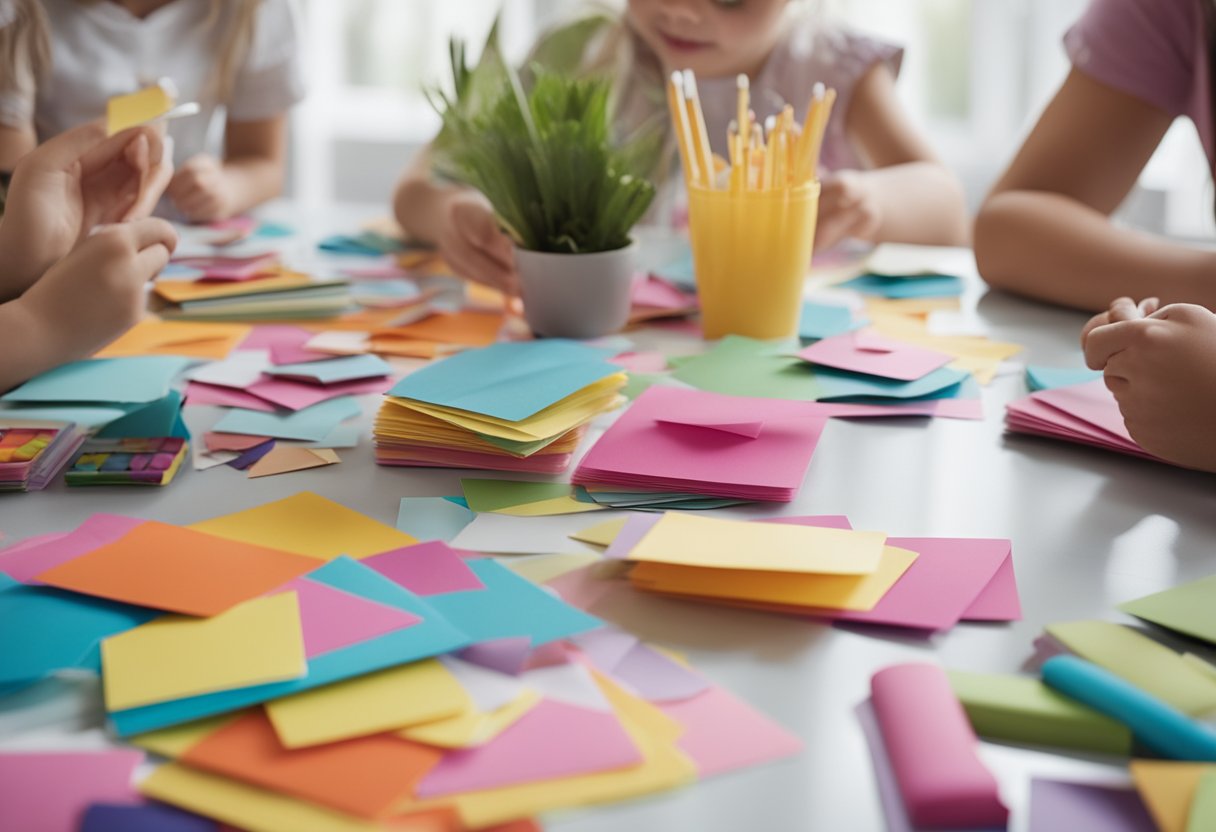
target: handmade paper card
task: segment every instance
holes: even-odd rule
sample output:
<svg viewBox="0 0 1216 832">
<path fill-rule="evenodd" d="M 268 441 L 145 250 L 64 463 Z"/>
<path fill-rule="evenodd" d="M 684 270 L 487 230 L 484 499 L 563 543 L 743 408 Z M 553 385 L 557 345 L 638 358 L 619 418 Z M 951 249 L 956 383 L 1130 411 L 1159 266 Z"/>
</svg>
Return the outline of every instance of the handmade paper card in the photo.
<svg viewBox="0 0 1216 832">
<path fill-rule="evenodd" d="M 875 333 L 864 331 L 822 339 L 797 353 L 798 357 L 813 364 L 892 379 L 910 381 L 921 378 L 951 362 L 953 356 L 886 338 Z"/>
</svg>

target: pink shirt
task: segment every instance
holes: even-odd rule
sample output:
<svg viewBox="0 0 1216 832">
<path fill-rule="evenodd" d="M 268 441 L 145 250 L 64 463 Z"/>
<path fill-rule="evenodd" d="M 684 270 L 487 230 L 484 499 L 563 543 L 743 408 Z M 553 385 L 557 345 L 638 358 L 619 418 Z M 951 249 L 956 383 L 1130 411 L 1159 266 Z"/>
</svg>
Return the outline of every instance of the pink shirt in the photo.
<svg viewBox="0 0 1216 832">
<path fill-rule="evenodd" d="M 1207 40 L 1207 29 L 1201 4 L 1213 0 L 1092 0 L 1085 14 L 1067 33 L 1063 42 L 1075 68 L 1098 82 L 1134 97 L 1173 116 L 1188 116 L 1196 125 L 1210 164 L 1216 168 L 1216 130 L 1213 123 L 1210 56 Z"/>
</svg>

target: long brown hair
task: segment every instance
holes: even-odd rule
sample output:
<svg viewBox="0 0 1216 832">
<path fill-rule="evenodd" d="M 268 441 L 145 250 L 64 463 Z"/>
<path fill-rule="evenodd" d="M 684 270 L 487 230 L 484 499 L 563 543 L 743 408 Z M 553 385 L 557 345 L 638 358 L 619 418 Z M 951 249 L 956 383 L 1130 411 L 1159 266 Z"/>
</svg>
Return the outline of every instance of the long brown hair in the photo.
<svg viewBox="0 0 1216 832">
<path fill-rule="evenodd" d="M 50 25 L 39 0 L 14 0 L 15 18 L 9 26 L 0 26 L 0 89 L 6 89 L 19 78 L 22 73 L 32 69 L 36 80 L 41 79 L 51 67 Z M 211 0 L 211 8 L 204 25 L 217 28 L 223 23 L 225 7 L 229 9 L 229 20 L 222 37 L 209 92 L 222 104 L 231 99 L 240 68 L 250 50 L 255 34 L 257 12 L 263 0 Z M 85 3 L 97 0 L 79 0 Z"/>
</svg>

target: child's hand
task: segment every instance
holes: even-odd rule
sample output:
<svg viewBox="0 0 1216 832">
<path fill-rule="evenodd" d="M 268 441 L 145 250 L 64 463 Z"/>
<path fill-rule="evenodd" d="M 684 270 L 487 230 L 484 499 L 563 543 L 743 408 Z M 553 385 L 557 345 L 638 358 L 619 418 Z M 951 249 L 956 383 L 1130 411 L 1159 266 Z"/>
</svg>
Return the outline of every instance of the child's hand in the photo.
<svg viewBox="0 0 1216 832">
<path fill-rule="evenodd" d="M 174 176 L 168 187 L 167 194 L 184 217 L 192 222 L 210 222 L 227 218 L 232 215 L 233 200 L 230 187 L 221 162 L 214 157 L 206 154 L 199 154 L 186 161 Z"/>
<path fill-rule="evenodd" d="M 441 255 L 456 274 L 467 279 L 488 285 L 510 295 L 518 295 L 518 278 L 515 266 L 514 243 L 499 227 L 491 208 L 480 194 L 468 191 L 456 191 L 446 198 L 442 205 L 443 214 L 437 244 Z"/>
<path fill-rule="evenodd" d="M 132 128 L 107 139 L 102 123 L 94 122 L 66 131 L 26 155 L 17 166 L 8 193 L 4 222 L 0 225 L 0 244 L 5 252 L 6 292 L 15 295 L 25 290 L 99 224 L 127 221 L 149 214 L 171 176 L 172 164 L 159 131 L 152 127 Z"/>
<path fill-rule="evenodd" d="M 176 245 L 178 237 L 172 226 L 162 219 L 147 218 L 100 228 L 47 271 L 40 280 L 16 301 L 53 346 L 59 363 L 89 356 L 134 325 L 145 313 L 145 285 L 163 269 Z"/>
<path fill-rule="evenodd" d="M 1129 318 L 1093 327 L 1085 337 L 1085 357 L 1090 368 L 1104 370 L 1106 384 L 1116 397 L 1130 435 L 1147 451 L 1179 465 L 1216 472 L 1216 443 L 1212 439 L 1216 415 L 1216 315 L 1200 305 L 1173 304 L 1154 311 L 1146 317 Z M 1121 310 L 1129 313 L 1130 300 Z"/>
<path fill-rule="evenodd" d="M 1146 298 L 1138 304 L 1129 297 L 1121 297 L 1113 301 L 1107 311 L 1094 316 L 1087 322 L 1082 331 L 1081 339 L 1083 349 L 1087 340 L 1088 334 L 1097 327 L 1128 320 L 1135 320 L 1153 314 L 1160 306 L 1160 300 L 1155 297 Z"/>
<path fill-rule="evenodd" d="M 857 171 L 845 170 L 823 176 L 821 183 L 821 191 L 819 203 L 815 245 L 817 250 L 830 248 L 848 238 L 872 240 L 882 225 L 882 208 L 866 184 L 864 174 Z"/>
</svg>

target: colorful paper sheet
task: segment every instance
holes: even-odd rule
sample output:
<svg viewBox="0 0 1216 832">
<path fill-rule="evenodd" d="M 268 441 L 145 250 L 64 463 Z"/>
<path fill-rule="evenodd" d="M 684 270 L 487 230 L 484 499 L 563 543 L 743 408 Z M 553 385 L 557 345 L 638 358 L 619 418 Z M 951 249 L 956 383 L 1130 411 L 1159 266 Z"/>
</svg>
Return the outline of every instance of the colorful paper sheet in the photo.
<svg viewBox="0 0 1216 832">
<path fill-rule="evenodd" d="M 293 496 L 251 509 L 193 524 L 190 528 L 217 536 L 327 560 L 346 554 L 356 559 L 416 543 L 415 538 L 330 500 L 310 492 L 302 492 Z"/>
<path fill-rule="evenodd" d="M 339 463 L 341 459 L 330 449 L 310 449 L 277 444 L 263 456 L 254 462 L 248 469 L 248 478 L 255 478 L 323 467 Z"/>
<path fill-rule="evenodd" d="M 250 434 L 285 439 L 308 440 L 312 441 L 321 440 L 342 422 L 358 415 L 363 411 L 358 401 L 349 396 L 340 396 L 288 414 L 268 413 L 238 409 L 229 410 L 213 428 L 219 432 Z"/>
<path fill-rule="evenodd" d="M 321 385 L 274 378 L 266 378 L 251 385 L 247 389 L 251 394 L 275 405 L 296 411 L 311 407 L 322 402 L 343 396 L 360 395 L 385 392 L 390 383 L 388 377 L 382 377 Z"/>
<path fill-rule="evenodd" d="M 77 830 L 88 805 L 99 801 L 130 804 L 138 800 L 132 781 L 136 768 L 143 760 L 142 752 L 129 750 L 79 752 L 0 752 L 0 816 L 6 829 L 24 830 Z"/>
<path fill-rule="evenodd" d="M 271 366 L 270 353 L 265 349 L 244 348 L 233 352 L 224 360 L 207 364 L 189 371 L 187 376 L 191 381 L 211 385 L 239 389 L 244 389 L 261 379 L 264 371 Z"/>
<path fill-rule="evenodd" d="M 0 397 L 0 401 L 24 403 L 45 402 L 99 402 L 125 404 L 149 403 L 165 397 L 169 392 L 171 381 L 191 363 L 190 359 L 173 356 L 137 356 L 133 357 L 86 360 L 63 365 L 40 375 Z"/>
<path fill-rule="evenodd" d="M 408 340 L 429 341 L 475 347 L 486 347 L 496 342 L 505 318 L 500 312 L 479 312 L 466 310 L 452 313 L 440 312 L 426 317 L 413 323 L 377 331 L 376 335 L 382 337 L 389 335 Z"/>
<path fill-rule="evenodd" d="M 421 497 L 417 498 L 406 497 L 401 499 L 396 524 L 398 529 L 419 540 L 438 540 L 449 542 L 466 526 L 474 519 L 474 513 L 467 508 L 456 504 L 444 498 Z"/>
<path fill-rule="evenodd" d="M 422 619 L 413 613 L 340 590 L 321 582 L 312 580 L 306 576 L 289 581 L 274 592 L 292 591 L 297 594 L 306 658 L 311 660 L 332 651 L 352 646 L 377 637 L 418 624 Z"/>
<path fill-rule="evenodd" d="M 325 360 L 275 366 L 265 371 L 268 375 L 310 382 L 325 385 L 386 376 L 391 372 L 391 366 L 381 358 L 373 355 L 358 355 L 342 358 L 331 358 Z"/>
<path fill-rule="evenodd" d="M 235 407 L 267 413 L 273 413 L 277 410 L 272 403 L 248 392 L 239 389 L 201 383 L 192 381 L 187 386 L 185 393 L 185 402 L 190 405 L 209 405 L 227 407 Z"/>
<path fill-rule="evenodd" d="M 1100 379 L 1103 375 L 1101 371 L 1090 370 L 1085 368 L 1059 368 L 1031 365 L 1027 365 L 1025 371 L 1027 385 L 1031 391 L 1039 391 L 1067 387 L 1090 382 Z"/>
<path fill-rule="evenodd" d="M 1216 606 L 1212 603 L 1216 595 L 1216 576 L 1183 584 L 1168 590 L 1143 597 L 1120 605 L 1119 609 L 1146 621 L 1212 643 L 1216 643 Z M 5 558 L 0 550 L 0 570 L 5 569 Z"/>
<path fill-rule="evenodd" d="M 510 480 L 475 478 L 461 478 L 461 486 L 466 500 L 470 509 L 476 513 L 495 512 L 518 507 L 523 505 L 542 502 L 571 496 L 574 487 L 565 483 L 514 481 Z"/>
<path fill-rule="evenodd" d="M 1141 800 L 1134 790 L 1111 786 L 1064 782 L 1035 778 L 1031 783 L 1028 832 L 1052 832 L 1063 829 L 1076 830 L 1089 829 L 1116 832 L 1155 832 L 1155 827 Z"/>
<path fill-rule="evenodd" d="M 1216 770 L 1216 766 L 1210 764 L 1157 760 L 1133 759 L 1130 764 L 1130 770 L 1139 794 L 1156 824 L 1160 832 L 1188 832 L 1188 822 L 1191 816 L 1193 803 L 1201 782 Z"/>
<path fill-rule="evenodd" d="M 805 340 L 817 340 L 842 335 L 865 326 L 866 320 L 854 320 L 852 310 L 847 307 L 832 304 L 804 301 L 799 322 L 799 338 Z"/>
<path fill-rule="evenodd" d="M 429 541 L 385 552 L 364 559 L 362 563 L 409 590 L 424 597 L 443 593 L 480 590 L 484 588 L 484 584 L 456 551 L 441 541 Z"/>
<path fill-rule="evenodd" d="M 136 325 L 95 355 L 99 358 L 109 358 L 142 355 L 171 355 L 210 360 L 223 360 L 246 337 L 250 330 L 248 326 L 239 324 L 161 321 L 147 318 Z"/>
<path fill-rule="evenodd" d="M 108 99 L 106 109 L 106 121 L 107 135 L 112 136 L 126 129 L 147 123 L 166 114 L 174 107 L 176 95 L 171 86 L 163 82 L 152 85 L 133 93 L 114 96 Z"/>
<path fill-rule="evenodd" d="M 138 518 L 109 514 L 94 514 L 88 518 L 73 531 L 61 534 L 43 536 L 36 540 L 32 539 L 0 550 L 0 571 L 23 583 L 39 584 L 36 575 L 79 557 L 100 547 L 118 540 L 135 528 L 147 522 Z"/>
<path fill-rule="evenodd" d="M 135 806 L 95 803 L 85 809 L 78 832 L 220 832 L 215 822 L 202 816 L 159 804 L 139 805 Z"/>
<path fill-rule="evenodd" d="M 56 587 L 112 600 L 197 616 L 214 616 L 316 568 L 314 558 L 225 539 L 186 528 L 150 521 L 138 526 L 119 539 L 40 574 L 39 580 Z"/>
<path fill-rule="evenodd" d="M 579 514 L 532 517 L 521 517 L 491 513 L 476 515 L 449 543 L 458 549 L 497 554 L 549 554 L 556 553 L 579 554 L 594 552 L 594 548 L 570 538 L 589 524 L 588 516 Z M 612 512 L 599 513 L 593 516 L 603 522 L 623 521 L 630 516 L 641 512 Z"/>
<path fill-rule="evenodd" d="M 864 274 L 839 284 L 839 288 L 850 289 L 866 295 L 874 295 L 891 299 L 902 299 L 936 297 L 954 297 L 962 294 L 963 282 L 961 278 L 951 275 L 939 275 L 891 276 L 872 274 Z"/>
<path fill-rule="evenodd" d="M 874 333 L 863 331 L 823 339 L 799 351 L 797 356 L 813 364 L 897 380 L 912 381 L 921 378 L 951 362 L 953 356 L 888 339 Z"/>
</svg>

